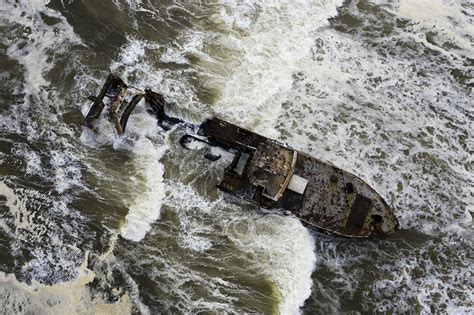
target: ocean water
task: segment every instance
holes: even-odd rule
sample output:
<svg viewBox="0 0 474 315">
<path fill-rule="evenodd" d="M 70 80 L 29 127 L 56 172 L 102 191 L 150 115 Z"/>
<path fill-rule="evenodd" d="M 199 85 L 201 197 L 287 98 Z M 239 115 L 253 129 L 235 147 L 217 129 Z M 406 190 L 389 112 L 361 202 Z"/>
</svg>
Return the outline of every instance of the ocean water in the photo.
<svg viewBox="0 0 474 315">
<path fill-rule="evenodd" d="M 474 312 L 473 278 L 474 146 L 474 111 L 472 91 L 474 84 L 474 3 L 462 0 L 315 0 L 221 1 L 81 0 L 1 0 L 0 9 L 0 314 L 213 314 L 220 313 L 299 314 L 429 313 L 470 314 Z M 140 104 L 129 120 L 127 132 L 119 137 L 105 118 L 101 120 L 98 135 L 81 127 L 81 120 L 91 105 L 86 96 L 97 93 L 109 72 L 115 72 L 135 87 L 148 87 L 163 94 L 172 105 L 174 116 L 198 123 L 214 115 L 290 145 L 366 179 L 395 208 L 402 230 L 383 240 L 349 240 L 321 235 L 302 226 L 298 219 L 263 210 L 222 194 L 215 188 L 226 157 L 213 165 L 197 153 L 188 153 L 177 143 L 184 130 L 163 131 Z"/>
</svg>

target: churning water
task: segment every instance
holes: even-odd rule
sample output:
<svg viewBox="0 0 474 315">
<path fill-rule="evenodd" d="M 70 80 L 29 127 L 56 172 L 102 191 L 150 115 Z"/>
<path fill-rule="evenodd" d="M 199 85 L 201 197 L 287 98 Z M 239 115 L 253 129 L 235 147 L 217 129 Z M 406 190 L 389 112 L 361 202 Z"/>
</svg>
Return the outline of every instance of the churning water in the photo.
<svg viewBox="0 0 474 315">
<path fill-rule="evenodd" d="M 472 213 L 474 209 L 473 119 L 474 7 L 471 1 L 439 0 L 313 0 L 223 1 L 81 0 L 0 0 L 0 312 L 36 314 L 103 313 L 341 313 L 473 313 Z M 395 207 L 402 229 L 386 240 L 353 241 L 319 235 L 306 229 L 297 219 L 262 210 L 220 194 L 214 187 L 218 180 L 217 168 L 197 154 L 184 152 L 177 142 L 182 130 L 163 131 L 143 108 L 132 115 L 125 135 L 117 136 L 106 120 L 101 121 L 101 133 L 95 134 L 79 125 L 90 104 L 85 97 L 96 93 L 110 71 L 119 75 L 134 86 L 153 88 L 174 104 L 175 115 L 197 123 L 213 114 L 333 163 L 365 179 Z"/>
</svg>

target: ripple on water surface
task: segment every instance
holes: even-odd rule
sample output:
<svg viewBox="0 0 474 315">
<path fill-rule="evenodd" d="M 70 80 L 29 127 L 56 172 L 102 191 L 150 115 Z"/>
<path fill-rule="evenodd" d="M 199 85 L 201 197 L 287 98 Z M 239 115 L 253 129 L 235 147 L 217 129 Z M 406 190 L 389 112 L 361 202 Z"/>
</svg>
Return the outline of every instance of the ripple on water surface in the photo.
<svg viewBox="0 0 474 315">
<path fill-rule="evenodd" d="M 472 313 L 472 265 L 466 249 L 472 248 L 472 69 L 472 5 L 464 1 L 397 1 L 343 1 L 177 2 L 157 5 L 144 1 L 63 2 L 59 1 L 21 1 L 0 3 L 1 39 L 0 101 L 1 151 L 0 218 L 2 267 L 0 296 L 10 296 L 2 310 L 54 310 L 58 312 L 106 312 L 213 311 L 298 313 L 302 304 L 307 313 L 386 311 Z M 202 157 L 186 154 L 176 143 L 180 130 L 162 131 L 140 105 L 124 136 L 116 137 L 106 119 L 100 122 L 102 133 L 94 135 L 77 125 L 89 105 L 83 96 L 96 93 L 109 71 L 116 72 L 136 87 L 152 87 L 174 102 L 173 113 L 196 123 L 215 113 L 234 122 L 284 142 L 362 176 L 396 207 L 403 229 L 390 239 L 379 241 L 349 241 L 313 235 L 295 219 L 261 211 L 218 194 L 213 187 L 217 183 L 219 163 L 209 168 Z M 72 304 L 55 303 L 67 298 Z M 113 19 L 108 26 L 100 22 Z"/>
</svg>

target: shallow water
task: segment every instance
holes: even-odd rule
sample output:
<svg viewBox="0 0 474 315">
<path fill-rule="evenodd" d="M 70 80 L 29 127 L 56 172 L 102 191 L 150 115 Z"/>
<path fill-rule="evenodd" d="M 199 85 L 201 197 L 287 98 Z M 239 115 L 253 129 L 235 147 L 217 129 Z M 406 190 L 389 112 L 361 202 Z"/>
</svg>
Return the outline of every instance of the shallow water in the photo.
<svg viewBox="0 0 474 315">
<path fill-rule="evenodd" d="M 467 313 L 473 313 L 472 213 L 474 209 L 473 165 L 473 67 L 474 5 L 468 1 L 440 0 L 344 1 L 177 1 L 119 0 L 107 1 L 4 0 L 0 5 L 0 307 L 1 313 L 282 313 Z M 96 93 L 110 71 L 118 74 L 134 86 L 154 88 L 172 102 L 174 115 L 199 123 L 213 114 L 326 160 L 365 179 L 395 207 L 402 229 L 388 239 L 355 241 L 324 236 L 305 229 L 297 219 L 262 210 L 223 195 L 215 189 L 222 161 L 213 166 L 197 153 L 184 152 L 177 142 L 183 130 L 163 131 L 141 106 L 130 119 L 127 132 L 118 138 L 105 118 L 97 135 L 79 125 L 90 105 L 85 96 Z"/>
</svg>

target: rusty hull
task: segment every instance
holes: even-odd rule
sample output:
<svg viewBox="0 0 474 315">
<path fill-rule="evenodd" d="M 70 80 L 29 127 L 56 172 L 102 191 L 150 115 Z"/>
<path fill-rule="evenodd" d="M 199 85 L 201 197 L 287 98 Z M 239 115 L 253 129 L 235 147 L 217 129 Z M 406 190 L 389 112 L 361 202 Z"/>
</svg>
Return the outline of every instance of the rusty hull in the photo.
<svg viewBox="0 0 474 315">
<path fill-rule="evenodd" d="M 393 211 L 378 193 L 360 178 L 338 168 L 333 165 L 287 147 L 277 142 L 216 118 L 204 122 L 201 128 L 201 134 L 207 137 L 213 143 L 226 147 L 236 148 L 251 155 L 241 176 L 233 170 L 239 159 L 237 154 L 233 163 L 226 169 L 222 180 L 218 186 L 222 190 L 228 192 L 262 207 L 282 209 L 289 211 L 297 217 L 307 226 L 342 236 L 353 237 L 363 237 L 388 235 L 394 232 L 399 225 Z M 307 180 L 306 188 L 302 194 L 288 189 L 288 177 L 295 175 Z M 281 190 L 281 194 L 275 198 L 266 192 L 269 187 L 271 191 Z M 262 155 L 270 158 L 262 160 Z M 293 164 L 293 157 L 297 160 Z M 278 188 L 273 187 L 278 184 Z"/>
</svg>

